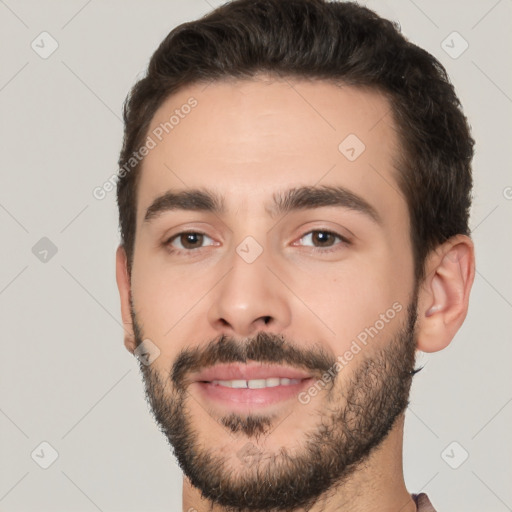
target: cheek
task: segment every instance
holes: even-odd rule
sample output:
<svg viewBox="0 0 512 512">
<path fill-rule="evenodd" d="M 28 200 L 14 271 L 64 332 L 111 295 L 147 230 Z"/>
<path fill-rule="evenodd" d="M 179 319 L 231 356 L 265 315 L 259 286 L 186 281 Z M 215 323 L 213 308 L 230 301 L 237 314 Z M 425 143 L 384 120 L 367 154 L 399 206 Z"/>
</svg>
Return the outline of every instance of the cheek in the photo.
<svg viewBox="0 0 512 512">
<path fill-rule="evenodd" d="M 355 339 L 365 340 L 369 329 L 374 335 L 372 339 L 379 340 L 388 340 L 391 333 L 396 332 L 403 314 L 399 312 L 405 310 L 408 303 L 411 283 L 407 277 L 402 275 L 399 270 L 400 265 L 395 262 L 394 258 L 380 254 L 376 257 L 355 263 L 345 267 L 331 267 L 328 271 L 299 274 L 294 279 L 293 289 L 296 294 L 308 306 L 307 316 L 310 329 L 315 322 L 318 326 L 317 332 L 325 332 L 332 350 L 337 356 L 349 349 Z M 375 335 L 375 326 L 379 333 Z"/>
<path fill-rule="evenodd" d="M 205 305 L 205 292 L 213 288 L 215 281 L 214 273 L 184 271 L 182 267 L 159 263 L 158 258 L 144 259 L 140 253 L 134 264 L 132 275 L 132 293 L 138 320 L 145 338 L 149 339 L 158 346 L 161 356 L 153 363 L 155 367 L 166 371 L 171 368 L 176 356 L 183 345 L 183 340 L 190 340 L 191 334 L 190 327 L 194 330 L 198 329 L 200 324 L 196 322 L 199 314 L 203 320 L 206 316 Z"/>
<path fill-rule="evenodd" d="M 153 254 L 148 251 L 141 250 L 137 255 L 132 274 L 132 291 L 137 310 L 152 320 L 151 325 L 160 325 L 163 321 L 168 325 L 172 325 L 200 300 L 206 288 L 212 286 L 211 282 L 213 273 L 194 265 L 193 269 L 185 265 L 173 264 L 166 254 L 164 250 L 159 250 Z"/>
</svg>

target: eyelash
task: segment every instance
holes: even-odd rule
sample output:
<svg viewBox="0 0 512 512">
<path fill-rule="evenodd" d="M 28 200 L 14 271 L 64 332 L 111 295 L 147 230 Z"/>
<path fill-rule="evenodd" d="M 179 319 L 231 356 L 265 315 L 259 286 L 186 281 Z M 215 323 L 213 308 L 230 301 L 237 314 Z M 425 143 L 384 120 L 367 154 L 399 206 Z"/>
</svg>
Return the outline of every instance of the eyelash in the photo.
<svg viewBox="0 0 512 512">
<path fill-rule="evenodd" d="M 205 247 L 201 247 L 190 249 L 176 249 L 170 244 L 176 239 L 183 235 L 192 234 L 205 236 L 211 238 L 203 232 L 198 231 L 194 231 L 185 231 L 177 233 L 165 241 L 163 245 L 171 254 L 176 255 L 186 254 L 188 256 L 192 256 Z M 341 245 L 349 246 L 352 243 L 345 237 L 333 231 L 325 229 L 315 229 L 307 232 L 302 235 L 299 240 L 301 240 L 311 233 L 322 233 L 334 236 L 341 240 Z M 326 248 L 318 247 L 311 247 L 312 252 L 329 253 L 341 250 L 335 246 Z"/>
</svg>

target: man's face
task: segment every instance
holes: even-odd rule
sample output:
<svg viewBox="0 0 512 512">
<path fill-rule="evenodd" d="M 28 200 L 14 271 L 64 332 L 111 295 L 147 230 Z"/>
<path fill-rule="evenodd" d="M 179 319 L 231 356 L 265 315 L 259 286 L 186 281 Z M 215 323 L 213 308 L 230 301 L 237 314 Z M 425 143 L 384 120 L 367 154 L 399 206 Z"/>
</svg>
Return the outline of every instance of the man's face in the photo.
<svg viewBox="0 0 512 512">
<path fill-rule="evenodd" d="M 304 505 L 353 472 L 382 440 L 406 405 L 415 350 L 414 333 L 416 298 L 408 210 L 397 183 L 393 157 L 400 150 L 387 101 L 376 93 L 319 82 L 258 80 L 189 86 L 168 99 L 155 114 L 148 133 L 157 143 L 145 158 L 138 190 L 136 239 L 131 280 L 132 317 L 137 344 L 147 339 L 161 354 L 148 366 L 140 363 L 154 415 L 174 448 L 181 467 L 194 486 L 221 504 L 255 509 Z M 155 201 L 168 192 L 199 190 L 222 198 L 223 208 L 213 212 L 211 203 L 198 197 L 179 208 L 161 208 L 170 201 Z M 289 191 L 303 187 L 343 191 L 336 198 L 317 195 L 311 190 L 288 197 Z M 168 121 L 177 108 L 182 115 L 168 134 L 157 128 Z M 198 103 L 193 109 L 182 108 L 192 96 Z"/>
</svg>

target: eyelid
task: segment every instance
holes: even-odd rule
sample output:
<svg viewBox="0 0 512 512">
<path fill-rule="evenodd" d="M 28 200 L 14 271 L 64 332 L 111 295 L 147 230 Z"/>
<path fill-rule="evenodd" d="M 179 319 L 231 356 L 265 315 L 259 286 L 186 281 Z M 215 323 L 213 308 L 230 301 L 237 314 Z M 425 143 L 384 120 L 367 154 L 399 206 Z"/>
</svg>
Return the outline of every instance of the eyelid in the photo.
<svg viewBox="0 0 512 512">
<path fill-rule="evenodd" d="M 207 234 L 207 231 L 211 233 L 211 224 L 206 222 L 196 222 L 188 223 L 188 221 L 185 225 L 181 224 L 172 228 L 166 231 L 160 240 L 162 245 L 166 245 L 168 243 L 174 238 L 178 237 L 180 235 L 190 233 L 195 233 L 199 234 L 213 238 L 212 236 Z M 199 227 L 204 224 L 205 228 Z"/>
<path fill-rule="evenodd" d="M 357 238 L 353 232 L 344 226 L 337 223 L 333 226 L 326 225 L 325 220 L 319 219 L 315 221 L 309 221 L 301 225 L 294 231 L 300 234 L 293 239 L 298 240 L 313 232 L 323 232 L 331 234 L 338 237 L 348 244 L 354 243 Z"/>
</svg>

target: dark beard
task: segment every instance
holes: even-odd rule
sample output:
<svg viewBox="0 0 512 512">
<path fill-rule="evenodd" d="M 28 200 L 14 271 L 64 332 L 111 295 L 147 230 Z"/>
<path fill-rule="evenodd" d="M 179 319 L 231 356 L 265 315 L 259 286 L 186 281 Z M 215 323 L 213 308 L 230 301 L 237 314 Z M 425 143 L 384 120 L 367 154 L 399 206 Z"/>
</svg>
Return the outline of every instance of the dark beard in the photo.
<svg viewBox="0 0 512 512">
<path fill-rule="evenodd" d="M 368 342 L 383 346 L 370 358 L 365 357 L 363 348 L 353 364 L 357 364 L 349 381 L 336 386 L 343 368 L 336 377 L 327 393 L 325 406 L 316 428 L 304 432 L 303 449 L 293 455 L 285 448 L 274 454 L 262 453 L 250 441 L 234 455 L 245 464 L 243 476 L 238 476 L 226 466 L 226 457 L 215 455 L 215 449 L 206 450 L 198 437 L 187 407 L 187 388 L 184 382 L 186 374 L 216 363 L 249 361 L 283 363 L 309 370 L 320 375 L 329 368 L 333 367 L 336 360 L 318 348 L 300 351 L 276 335 L 260 332 L 253 340 L 241 343 L 225 337 L 201 350 L 184 348 L 177 357 L 168 378 L 164 383 L 152 367 L 139 364 L 144 377 L 147 399 L 160 429 L 166 436 L 182 470 L 193 486 L 200 490 L 204 498 L 233 512 L 250 511 L 289 511 L 301 508 L 308 509 L 316 502 L 343 484 L 383 441 L 407 406 L 414 369 L 416 343 L 414 329 L 416 318 L 417 294 L 408 308 L 406 323 L 388 345 L 379 337 Z M 218 419 L 219 423 L 233 432 L 256 438 L 269 432 L 275 418 L 270 415 L 231 414 Z M 132 307 L 132 316 L 137 346 L 144 340 Z M 320 396 L 312 400 L 321 400 Z"/>
</svg>

